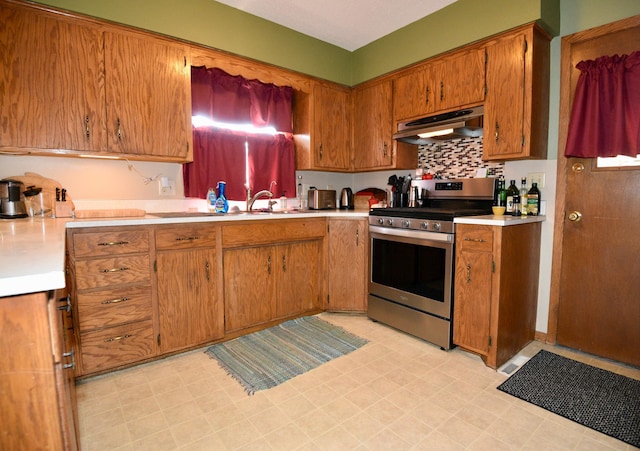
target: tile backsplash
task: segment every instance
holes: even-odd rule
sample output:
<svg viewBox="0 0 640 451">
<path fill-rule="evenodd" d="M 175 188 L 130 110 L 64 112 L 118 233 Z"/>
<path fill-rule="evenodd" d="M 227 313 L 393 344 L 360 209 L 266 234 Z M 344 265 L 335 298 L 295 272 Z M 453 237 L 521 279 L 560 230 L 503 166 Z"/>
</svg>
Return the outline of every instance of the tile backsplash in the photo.
<svg viewBox="0 0 640 451">
<path fill-rule="evenodd" d="M 477 168 L 486 168 L 491 171 L 492 170 L 496 177 L 504 174 L 504 163 L 494 162 L 486 162 L 482 160 L 483 142 L 483 137 L 476 138 L 466 138 L 419 146 L 418 153 L 418 167 L 423 169 L 425 173 L 438 174 L 443 178 L 466 178 L 475 177 Z"/>
</svg>

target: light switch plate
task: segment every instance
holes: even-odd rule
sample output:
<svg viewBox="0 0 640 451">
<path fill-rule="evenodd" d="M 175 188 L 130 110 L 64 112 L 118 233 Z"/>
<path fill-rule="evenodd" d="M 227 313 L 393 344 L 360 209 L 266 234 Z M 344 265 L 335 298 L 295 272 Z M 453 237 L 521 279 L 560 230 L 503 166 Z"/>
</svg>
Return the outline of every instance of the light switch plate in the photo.
<svg viewBox="0 0 640 451">
<path fill-rule="evenodd" d="M 545 178 L 545 173 L 541 172 L 537 172 L 539 173 L 528 173 L 527 180 L 530 187 L 533 183 L 537 183 L 538 188 L 544 188 Z"/>
<path fill-rule="evenodd" d="M 170 179 L 166 177 L 161 177 L 158 181 L 159 191 L 159 195 L 164 196 L 175 196 L 176 194 L 175 180 Z"/>
</svg>

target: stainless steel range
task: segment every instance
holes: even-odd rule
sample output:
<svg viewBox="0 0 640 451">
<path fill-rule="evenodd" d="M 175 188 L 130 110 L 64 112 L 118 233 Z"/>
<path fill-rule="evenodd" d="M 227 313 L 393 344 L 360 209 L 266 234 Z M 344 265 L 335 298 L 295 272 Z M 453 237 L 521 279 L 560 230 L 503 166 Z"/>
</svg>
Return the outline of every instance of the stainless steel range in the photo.
<svg viewBox="0 0 640 451">
<path fill-rule="evenodd" d="M 454 217 L 491 214 L 494 190 L 494 178 L 474 179 L 434 180 L 418 180 L 412 182 L 412 191 L 421 199 L 422 207 L 410 207 L 373 209 L 369 215 L 370 249 L 368 316 L 373 320 L 378 321 L 438 345 L 443 349 L 450 349 L 452 345 L 452 323 L 454 275 L 455 235 Z"/>
</svg>

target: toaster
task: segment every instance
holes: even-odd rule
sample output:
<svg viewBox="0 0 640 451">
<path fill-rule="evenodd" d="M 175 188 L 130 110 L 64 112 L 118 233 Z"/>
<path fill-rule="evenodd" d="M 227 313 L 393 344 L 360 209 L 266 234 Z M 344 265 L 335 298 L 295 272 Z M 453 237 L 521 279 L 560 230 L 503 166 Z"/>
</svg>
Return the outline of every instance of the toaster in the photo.
<svg viewBox="0 0 640 451">
<path fill-rule="evenodd" d="M 316 210 L 327 209 L 336 209 L 336 190 L 324 190 L 312 189 L 308 191 L 308 208 Z"/>
</svg>

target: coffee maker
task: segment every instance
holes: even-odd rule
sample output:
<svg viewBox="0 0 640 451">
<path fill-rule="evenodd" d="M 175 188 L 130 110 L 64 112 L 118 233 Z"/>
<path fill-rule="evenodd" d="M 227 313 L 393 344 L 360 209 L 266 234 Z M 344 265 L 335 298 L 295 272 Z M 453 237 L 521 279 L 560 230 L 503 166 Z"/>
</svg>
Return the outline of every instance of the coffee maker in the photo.
<svg viewBox="0 0 640 451">
<path fill-rule="evenodd" d="M 24 187 L 23 183 L 15 180 L 5 179 L 0 181 L 0 218 L 5 219 L 24 218 L 28 216 L 23 191 Z"/>
</svg>

